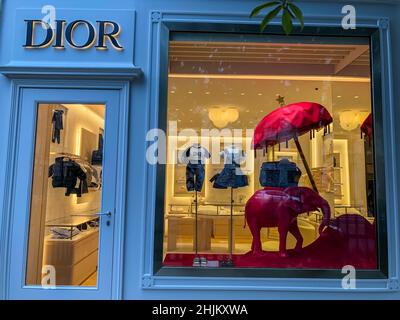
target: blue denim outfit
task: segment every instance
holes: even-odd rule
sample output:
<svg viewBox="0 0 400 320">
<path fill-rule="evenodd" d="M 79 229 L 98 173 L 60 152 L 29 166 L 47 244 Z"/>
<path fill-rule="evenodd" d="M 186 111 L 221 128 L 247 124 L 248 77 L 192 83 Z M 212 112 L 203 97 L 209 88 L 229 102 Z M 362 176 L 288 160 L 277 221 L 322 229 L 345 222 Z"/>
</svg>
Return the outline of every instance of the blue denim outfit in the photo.
<svg viewBox="0 0 400 320">
<path fill-rule="evenodd" d="M 194 144 L 187 149 L 183 154 L 183 161 L 187 163 L 186 172 L 186 187 L 188 191 L 193 191 L 195 190 L 199 192 L 202 190 L 203 183 L 204 183 L 205 172 L 204 163 L 206 158 L 207 160 L 211 156 L 209 152 L 199 144 Z"/>
<path fill-rule="evenodd" d="M 66 188 L 65 196 L 69 196 L 76 193 L 79 198 L 84 193 L 88 193 L 87 176 L 78 163 L 70 159 L 63 157 L 59 157 L 55 159 L 55 163 L 49 167 L 48 176 L 52 178 L 52 184 L 53 188 Z M 77 181 L 79 178 L 79 186 L 80 187 L 76 188 Z"/>
<path fill-rule="evenodd" d="M 60 144 L 60 134 L 62 129 L 63 131 L 63 115 L 64 111 L 62 110 L 54 110 L 52 120 L 53 127 L 52 128 L 52 142 L 54 143 L 57 141 L 58 144 Z"/>
<path fill-rule="evenodd" d="M 204 164 L 195 164 L 189 163 L 186 168 L 186 186 L 188 191 L 192 191 L 197 190 L 195 191 L 201 192 L 204 180 L 205 173 Z"/>
<path fill-rule="evenodd" d="M 240 169 L 240 165 L 234 162 L 231 164 L 225 164 L 223 169 L 221 172 L 210 179 L 210 182 L 214 182 L 213 188 L 221 189 L 234 188 L 238 188 L 248 186 L 248 177 L 242 173 Z"/>
<path fill-rule="evenodd" d="M 261 167 L 259 180 L 261 186 L 266 187 L 280 187 L 284 188 L 288 187 L 297 186 L 302 173 L 295 163 L 290 161 L 286 159 L 281 159 L 283 160 L 272 162 L 264 162 Z"/>
</svg>

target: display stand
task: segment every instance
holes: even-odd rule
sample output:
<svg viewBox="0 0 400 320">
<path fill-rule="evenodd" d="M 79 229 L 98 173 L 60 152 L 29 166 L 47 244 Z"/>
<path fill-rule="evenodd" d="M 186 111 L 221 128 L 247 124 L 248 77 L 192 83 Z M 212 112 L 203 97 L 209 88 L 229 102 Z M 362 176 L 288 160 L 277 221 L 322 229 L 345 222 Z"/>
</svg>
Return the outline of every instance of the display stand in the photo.
<svg viewBox="0 0 400 320">
<path fill-rule="evenodd" d="M 230 195 L 231 199 L 230 204 L 230 220 L 229 239 L 229 257 L 225 264 L 226 267 L 232 267 L 234 266 L 233 259 L 233 206 L 234 202 L 233 195 L 233 189 L 231 186 L 231 191 Z"/>
<path fill-rule="evenodd" d="M 195 207 L 195 256 L 193 262 L 193 266 L 196 267 L 200 267 L 201 265 L 200 259 L 198 255 L 198 192 L 195 187 L 195 201 L 194 199 Z M 195 179 L 195 184 L 193 185 L 196 185 L 197 181 L 197 176 Z"/>
</svg>

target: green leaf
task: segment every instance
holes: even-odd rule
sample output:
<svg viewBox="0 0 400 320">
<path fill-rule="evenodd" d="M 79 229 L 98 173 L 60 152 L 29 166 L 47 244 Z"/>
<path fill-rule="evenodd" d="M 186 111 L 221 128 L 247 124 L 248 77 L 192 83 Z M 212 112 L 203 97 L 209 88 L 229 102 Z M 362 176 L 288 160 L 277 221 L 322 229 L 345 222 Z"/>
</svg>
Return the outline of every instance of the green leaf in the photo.
<svg viewBox="0 0 400 320">
<path fill-rule="evenodd" d="M 277 1 L 273 1 L 261 5 L 257 7 L 251 12 L 250 17 L 253 17 L 257 15 L 264 9 L 272 6 L 277 5 L 281 2 Z"/>
<path fill-rule="evenodd" d="M 280 4 L 278 7 L 277 7 L 266 15 L 262 22 L 260 28 L 262 33 L 262 31 L 264 31 L 267 26 L 272 19 L 276 17 L 279 12 L 281 11 L 282 7 Z"/>
<path fill-rule="evenodd" d="M 297 6 L 291 3 L 289 3 L 289 7 L 290 9 L 294 14 L 299 21 L 301 25 L 301 29 L 305 28 L 304 27 L 304 20 L 302 12 Z"/>
<path fill-rule="evenodd" d="M 284 11 L 282 17 L 282 25 L 284 30 L 287 35 L 289 35 L 293 29 L 293 27 L 292 18 L 288 9 L 284 9 Z"/>
</svg>

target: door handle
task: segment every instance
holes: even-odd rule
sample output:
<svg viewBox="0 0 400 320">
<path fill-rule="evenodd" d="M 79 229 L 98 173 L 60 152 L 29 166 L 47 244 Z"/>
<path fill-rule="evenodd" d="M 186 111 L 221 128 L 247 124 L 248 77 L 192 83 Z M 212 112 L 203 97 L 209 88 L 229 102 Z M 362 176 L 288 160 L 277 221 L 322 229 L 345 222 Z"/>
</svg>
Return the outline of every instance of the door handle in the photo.
<svg viewBox="0 0 400 320">
<path fill-rule="evenodd" d="M 100 217 L 103 216 L 111 217 L 112 213 L 109 211 L 102 213 L 97 213 L 93 215 L 98 216 Z"/>
<path fill-rule="evenodd" d="M 111 217 L 112 215 L 113 214 L 109 211 L 107 211 L 103 213 L 86 214 L 76 214 L 71 216 L 76 216 L 93 217 L 97 217 L 95 216 L 99 217 L 104 216 Z"/>
</svg>

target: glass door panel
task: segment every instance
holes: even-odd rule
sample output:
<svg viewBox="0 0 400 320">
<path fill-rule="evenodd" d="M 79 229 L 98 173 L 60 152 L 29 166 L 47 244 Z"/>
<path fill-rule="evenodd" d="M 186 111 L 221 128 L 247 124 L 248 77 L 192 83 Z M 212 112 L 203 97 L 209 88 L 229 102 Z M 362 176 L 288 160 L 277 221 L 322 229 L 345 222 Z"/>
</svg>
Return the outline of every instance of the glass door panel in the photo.
<svg viewBox="0 0 400 320">
<path fill-rule="evenodd" d="M 91 286 L 96 287 L 98 283 L 99 227 L 101 212 L 104 131 L 105 127 L 105 105 L 73 104 L 38 104 L 37 115 L 32 187 L 26 273 L 26 285 L 59 286 Z"/>
</svg>

